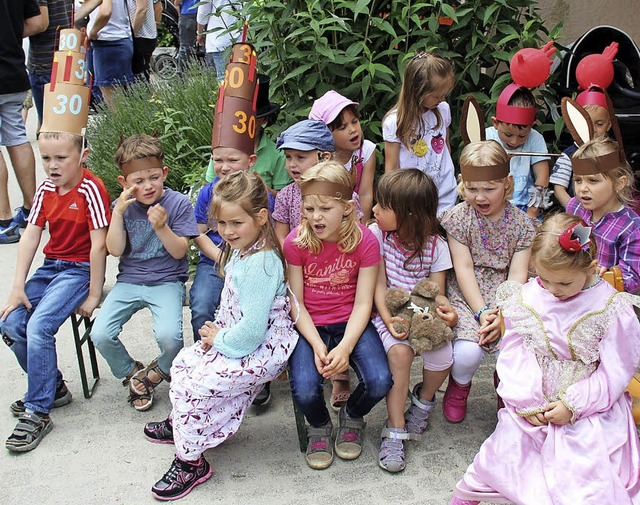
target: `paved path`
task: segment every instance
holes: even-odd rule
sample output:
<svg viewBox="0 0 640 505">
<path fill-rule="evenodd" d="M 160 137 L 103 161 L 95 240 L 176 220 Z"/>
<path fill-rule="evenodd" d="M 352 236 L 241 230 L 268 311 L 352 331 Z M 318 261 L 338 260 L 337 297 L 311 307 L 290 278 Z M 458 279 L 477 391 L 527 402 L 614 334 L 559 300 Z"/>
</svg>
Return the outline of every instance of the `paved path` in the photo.
<svg viewBox="0 0 640 505">
<path fill-rule="evenodd" d="M 385 404 L 379 404 L 368 417 L 363 455 L 357 460 L 348 462 L 337 459 L 325 472 L 308 469 L 299 450 L 288 382 L 274 382 L 272 401 L 262 410 L 251 408 L 237 436 L 205 454 L 214 467 L 214 476 L 180 502 L 185 504 L 310 505 L 320 504 L 361 505 L 394 504 L 447 505 L 454 486 L 484 439 L 492 432 L 496 421 L 495 398 L 491 377 L 493 361 L 488 359 L 473 384 L 468 418 L 458 426 L 445 422 L 439 403 L 421 443 L 407 442 L 407 469 L 393 476 L 381 470 L 377 463 L 380 431 L 386 418 Z M 160 385 L 154 407 L 146 413 L 137 413 L 126 402 L 126 391 L 111 374 L 105 362 L 99 357 L 101 380 L 92 399 L 83 399 L 70 323 L 66 323 L 58 334 L 59 365 L 74 396 L 72 404 L 53 411 L 54 429 L 34 451 L 16 456 L 0 447 L 0 504 L 33 503 L 72 505 L 150 504 L 157 503 L 150 495 L 150 487 L 167 470 L 173 456 L 172 446 L 151 444 L 141 435 L 144 422 L 164 419 L 170 408 L 166 384 Z M 9 404 L 25 392 L 26 380 L 11 351 L 2 344 L 0 355 L 0 436 L 3 441 L 12 431 L 16 421 L 9 411 Z M 156 354 L 150 315 L 147 311 L 138 314 L 124 327 L 123 340 L 136 358 L 148 363 Z M 18 244 L 0 246 L 0 264 L 3 270 L 0 286 L 0 303 L 4 303 L 10 290 Z M 184 310 L 185 341 L 192 342 L 188 310 Z M 17 207 L 19 191 L 10 171 L 12 203 Z M 116 261 L 108 261 L 108 282 L 114 282 Z M 419 380 L 421 362 L 416 360 L 413 370 L 414 382 Z M 30 132 L 34 132 L 33 111 L 29 122 Z M 38 165 L 38 179 L 43 178 L 42 166 Z M 37 267 L 43 258 L 40 253 L 34 262 Z"/>
</svg>

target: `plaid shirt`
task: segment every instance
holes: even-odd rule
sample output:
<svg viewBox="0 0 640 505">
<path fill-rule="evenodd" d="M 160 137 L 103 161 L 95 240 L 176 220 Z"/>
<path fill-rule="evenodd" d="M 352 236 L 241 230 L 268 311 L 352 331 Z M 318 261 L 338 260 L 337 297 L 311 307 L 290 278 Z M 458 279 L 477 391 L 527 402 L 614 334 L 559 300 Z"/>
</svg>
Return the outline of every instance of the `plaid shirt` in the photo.
<svg viewBox="0 0 640 505">
<path fill-rule="evenodd" d="M 632 210 L 624 205 L 619 211 L 606 213 L 599 221 L 594 223 L 591 219 L 592 213 L 581 205 L 576 197 L 569 199 L 566 211 L 583 219 L 588 226 L 592 227 L 595 236 L 598 249 L 598 261 L 600 266 L 608 268 L 618 264 L 621 269 L 626 292 L 637 293 L 640 287 L 640 217 Z"/>
</svg>

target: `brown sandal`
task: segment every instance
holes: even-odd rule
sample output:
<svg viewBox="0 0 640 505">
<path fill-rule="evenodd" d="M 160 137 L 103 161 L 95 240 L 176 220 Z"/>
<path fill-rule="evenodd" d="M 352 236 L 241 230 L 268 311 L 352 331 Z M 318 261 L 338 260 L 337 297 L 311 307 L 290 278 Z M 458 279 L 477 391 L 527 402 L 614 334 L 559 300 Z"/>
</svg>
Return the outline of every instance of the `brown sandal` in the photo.
<svg viewBox="0 0 640 505">
<path fill-rule="evenodd" d="M 154 361 L 134 375 L 130 380 L 129 389 L 130 393 L 128 399 L 132 406 L 138 411 L 145 411 L 152 407 L 153 401 L 153 396 L 154 390 L 163 380 L 170 381 L 170 377 L 159 369 L 157 360 Z M 152 370 L 161 379 L 154 381 L 150 379 L 149 374 Z M 137 405 L 133 403 L 140 400 L 144 403 Z M 142 393 L 138 388 L 140 385 L 145 389 Z"/>
<path fill-rule="evenodd" d="M 136 375 L 138 373 L 145 368 L 144 364 L 141 362 L 136 360 L 135 363 L 134 369 L 122 380 L 122 385 L 124 386 L 128 386 L 132 377 Z"/>
</svg>

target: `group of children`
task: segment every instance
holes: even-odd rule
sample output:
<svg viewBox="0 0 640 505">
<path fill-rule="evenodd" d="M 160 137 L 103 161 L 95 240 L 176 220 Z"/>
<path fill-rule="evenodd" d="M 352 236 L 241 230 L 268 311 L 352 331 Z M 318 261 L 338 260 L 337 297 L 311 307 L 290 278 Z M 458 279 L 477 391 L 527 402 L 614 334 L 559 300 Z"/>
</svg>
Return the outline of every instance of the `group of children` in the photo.
<svg viewBox="0 0 640 505">
<path fill-rule="evenodd" d="M 31 451 L 51 428 L 50 410 L 72 399 L 56 366 L 54 333 L 73 310 L 89 317 L 100 301 L 106 251 L 120 258 L 118 279 L 96 317 L 91 337 L 116 377 L 129 387 L 129 400 L 138 411 L 151 407 L 156 386 L 169 379 L 172 410 L 165 420 L 145 424 L 144 434 L 151 442 L 175 444 L 176 456 L 169 470 L 151 489 L 158 500 L 180 499 L 212 475 L 203 453 L 235 434 L 249 405 L 288 364 L 293 398 L 309 422 L 306 462 L 313 469 L 327 469 L 335 457 L 352 460 L 361 454 L 366 415 L 385 397 L 388 417 L 380 437 L 379 466 L 392 473 L 405 469 L 404 441 L 420 439 L 434 410 L 437 390 L 448 380 L 443 402 L 444 417 L 454 424 L 464 420 L 473 377 L 487 353 L 499 354 L 495 380 L 500 401 L 497 430 L 485 443 L 457 487 L 452 504 L 477 504 L 481 500 L 523 503 L 640 503 L 638 438 L 624 391 L 640 360 L 639 325 L 632 309 L 633 295 L 616 292 L 597 275 L 607 268 L 620 265 L 626 290 L 634 293 L 640 285 L 639 217 L 627 207 L 632 176 L 626 163 L 601 164 L 619 149 L 612 140 L 595 139 L 578 148 L 570 159 L 583 161 L 573 176 L 575 196 L 566 202 L 567 212 L 537 221 L 548 195 L 549 167 L 542 138 L 533 128 L 536 102 L 528 89 L 519 87 L 496 113 L 484 140 L 471 141 L 462 150 L 458 183 L 449 146 L 450 108 L 444 100 L 455 84 L 452 63 L 434 54 L 420 53 L 407 63 L 398 104 L 384 119 L 385 173 L 374 188 L 375 144 L 363 138 L 357 104 L 332 90 L 314 102 L 309 118 L 282 132 L 276 143 L 292 183 L 270 188 L 252 170 L 256 163 L 256 145 L 270 142 L 259 129 L 249 144 L 214 130 L 212 162 L 216 177 L 200 190 L 194 212 L 187 198 L 163 186 L 167 173 L 158 139 L 140 134 L 121 141 L 116 156 L 123 190 L 110 212 L 104 184 L 81 165 L 88 152 L 73 134 L 41 134 L 39 139 L 47 180 L 41 185 L 20 245 L 13 291 L 0 313 L 0 331 L 28 376 L 27 394 L 10 407 L 20 419 L 6 446 L 11 451 Z M 422 382 L 410 387 L 410 368 L 416 354 L 383 301 L 388 287 L 410 288 L 426 277 L 439 287 L 437 316 L 453 329 L 455 339 L 423 354 Z M 130 356 L 118 338 L 124 323 L 143 306 L 151 309 L 160 355 L 146 366 Z M 182 306 L 187 269 L 185 255 L 189 239 L 194 239 L 202 252 L 190 294 L 195 345 L 182 348 Z M 336 377 L 341 382 L 351 366 L 359 380 L 354 391 L 340 390 L 336 431 L 324 398 L 323 381 Z M 44 264 L 25 284 L 28 270 L 46 222 L 52 232 Z M 237 99 L 226 87 L 223 100 Z M 224 120 L 222 107 L 216 109 L 216 120 Z M 562 476 L 572 471 L 571 486 Z M 537 276 L 529 280 L 531 264 Z"/>
</svg>

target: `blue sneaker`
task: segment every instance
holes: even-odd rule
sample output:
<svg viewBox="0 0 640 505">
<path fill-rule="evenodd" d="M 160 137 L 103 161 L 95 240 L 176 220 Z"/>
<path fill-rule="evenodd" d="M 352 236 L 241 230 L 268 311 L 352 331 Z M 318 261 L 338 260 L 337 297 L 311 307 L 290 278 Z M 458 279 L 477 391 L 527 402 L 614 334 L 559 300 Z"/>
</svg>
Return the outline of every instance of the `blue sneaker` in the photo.
<svg viewBox="0 0 640 505">
<path fill-rule="evenodd" d="M 9 226 L 5 227 L 0 226 L 0 244 L 6 244 L 15 243 L 20 240 L 20 234 L 18 225 L 13 221 Z"/>
<path fill-rule="evenodd" d="M 28 223 L 28 215 L 29 213 L 24 211 L 23 207 L 20 207 L 14 210 L 18 211 L 17 212 L 15 216 L 13 217 L 13 221 L 21 228 L 26 228 L 26 227 Z"/>
</svg>

